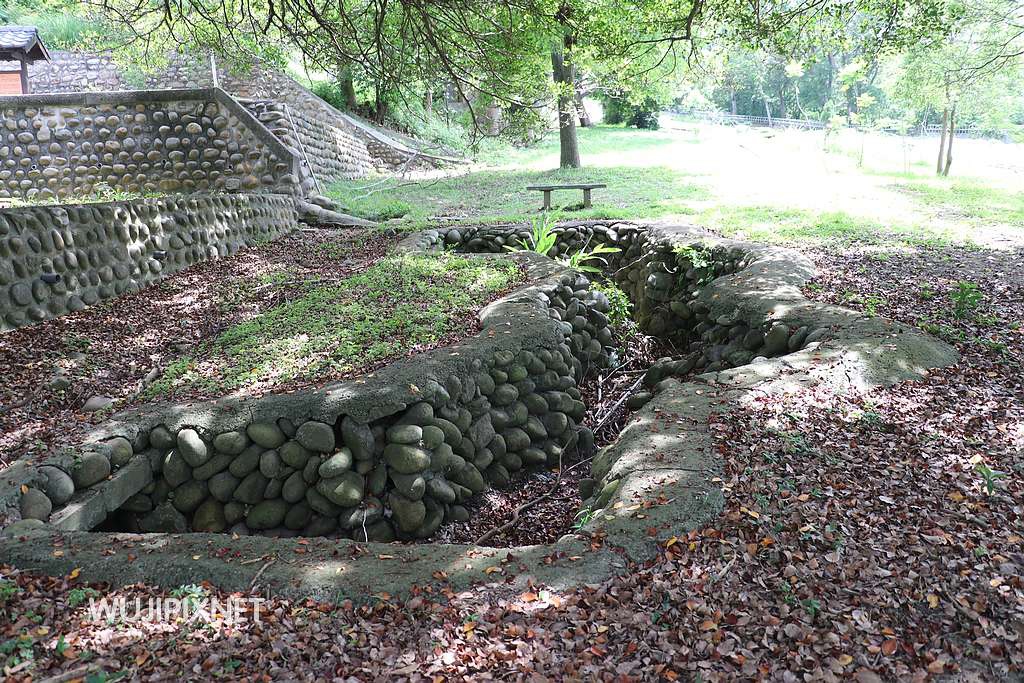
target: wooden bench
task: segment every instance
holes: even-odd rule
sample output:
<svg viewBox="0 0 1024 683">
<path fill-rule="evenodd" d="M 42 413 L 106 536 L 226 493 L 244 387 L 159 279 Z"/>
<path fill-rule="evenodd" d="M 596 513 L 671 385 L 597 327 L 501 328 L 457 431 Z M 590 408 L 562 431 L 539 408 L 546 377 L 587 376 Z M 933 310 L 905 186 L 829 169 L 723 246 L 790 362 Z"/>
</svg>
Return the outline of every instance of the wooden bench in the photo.
<svg viewBox="0 0 1024 683">
<path fill-rule="evenodd" d="M 533 191 L 543 191 L 543 210 L 550 210 L 551 206 L 551 194 L 553 190 L 578 189 L 583 191 L 584 204 L 584 208 L 589 208 L 592 206 L 591 193 L 593 189 L 606 188 L 607 184 L 595 183 L 585 183 L 581 184 L 544 185 L 538 186 L 528 186 L 526 190 Z"/>
</svg>

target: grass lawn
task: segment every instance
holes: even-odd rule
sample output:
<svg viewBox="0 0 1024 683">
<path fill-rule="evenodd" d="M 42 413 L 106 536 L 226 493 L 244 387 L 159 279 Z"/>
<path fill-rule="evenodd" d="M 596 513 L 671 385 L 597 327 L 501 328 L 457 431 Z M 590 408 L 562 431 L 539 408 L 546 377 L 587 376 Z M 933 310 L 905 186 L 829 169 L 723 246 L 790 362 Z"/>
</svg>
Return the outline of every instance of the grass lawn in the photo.
<svg viewBox="0 0 1024 683">
<path fill-rule="evenodd" d="M 707 226 L 729 236 L 775 242 L 838 242 L 898 246 L 952 243 L 976 244 L 1024 242 L 1024 165 L 1017 145 L 971 140 L 961 141 L 960 156 L 952 178 L 937 178 L 930 173 L 933 140 L 853 134 L 834 137 L 826 143 L 820 131 L 787 131 L 690 123 L 664 116 L 665 127 L 654 132 L 602 125 L 579 130 L 583 169 L 558 170 L 558 139 L 554 133 L 527 149 L 488 144 L 473 165 L 447 176 L 409 179 L 373 178 L 335 183 L 328 193 L 353 214 L 380 221 L 391 220 L 410 231 L 438 224 L 523 222 L 540 215 L 541 193 L 525 191 L 528 185 L 590 181 L 608 184 L 608 188 L 594 191 L 594 208 L 579 211 L 580 191 L 555 192 L 555 219 L 605 218 L 673 221 Z"/>
<path fill-rule="evenodd" d="M 148 389 L 150 397 L 170 397 L 185 394 L 263 393 L 299 384 L 322 383 L 371 369 L 384 361 L 417 350 L 422 350 L 472 330 L 475 323 L 474 311 L 518 281 L 521 272 L 513 261 L 505 259 L 474 260 L 448 254 L 424 256 L 407 255 L 387 257 L 359 273 L 334 282 L 311 283 L 302 295 L 225 330 L 219 336 L 199 346 L 196 352 L 173 363 Z M 263 281 L 256 280 L 245 286 L 266 287 L 284 283 L 275 278 Z"/>
<path fill-rule="evenodd" d="M 523 222 L 539 214 L 543 193 L 525 190 L 529 185 L 592 182 L 608 184 L 608 188 L 594 190 L 595 207 L 587 210 L 572 210 L 583 202 L 580 190 L 555 192 L 551 198 L 558 218 L 629 218 L 641 214 L 651 217 L 688 213 L 692 200 L 707 199 L 708 193 L 689 176 L 665 167 L 642 168 L 623 166 L 576 169 L 529 170 L 487 169 L 467 174 L 412 183 L 392 178 L 372 188 L 373 194 L 367 195 L 366 181 L 348 181 L 333 185 L 329 194 L 350 212 L 375 221 L 403 217 L 411 228 L 427 227 L 430 223 L 469 219 L 478 222 Z"/>
</svg>

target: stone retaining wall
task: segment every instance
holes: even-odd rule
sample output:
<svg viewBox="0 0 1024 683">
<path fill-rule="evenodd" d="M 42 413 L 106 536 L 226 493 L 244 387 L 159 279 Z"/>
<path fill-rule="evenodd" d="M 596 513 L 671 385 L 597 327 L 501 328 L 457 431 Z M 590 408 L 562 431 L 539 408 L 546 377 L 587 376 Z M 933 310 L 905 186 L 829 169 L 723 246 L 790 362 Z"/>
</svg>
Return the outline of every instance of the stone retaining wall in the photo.
<svg viewBox="0 0 1024 683">
<path fill-rule="evenodd" d="M 3 126 L 0 130 L 0 196 L 40 200 L 86 195 L 102 187 L 131 192 L 266 191 L 288 194 L 299 193 L 300 169 L 297 157 L 235 100 L 219 89 L 201 89 L 0 97 Z"/>
<path fill-rule="evenodd" d="M 26 516 L 0 534 L 0 550 L 10 563 L 59 575 L 81 566 L 83 580 L 148 581 L 166 588 L 205 579 L 226 590 L 246 590 L 257 582 L 272 592 L 296 598 L 335 599 L 340 592 L 360 603 L 383 591 L 403 595 L 433 583 L 447 590 L 461 590 L 481 580 L 497 580 L 520 589 L 544 584 L 553 590 L 594 582 L 627 569 L 627 562 L 645 562 L 660 552 L 659 543 L 710 523 L 723 505 L 720 457 L 715 449 L 707 418 L 712 414 L 811 386 L 827 386 L 837 391 L 896 383 L 957 361 L 952 348 L 913 328 L 839 307 L 808 301 L 800 290 L 814 272 L 812 264 L 794 251 L 755 244 L 724 241 L 689 226 L 639 228 L 625 224 L 576 224 L 557 250 L 572 251 L 571 240 L 611 230 L 621 244 L 623 232 L 633 232 L 641 245 L 631 256 L 681 268 L 677 256 L 696 245 L 744 255 L 736 260 L 740 270 L 703 282 L 696 297 L 675 297 L 686 288 L 648 286 L 643 268 L 627 280 L 646 290 L 674 293 L 647 297 L 663 308 L 672 299 L 698 304 L 699 314 L 729 330 L 743 320 L 748 330 L 779 324 L 817 332 L 799 351 L 682 380 L 668 377 L 653 386 L 654 398 L 636 411 L 614 443 L 601 450 L 594 459 L 581 533 L 570 533 L 552 544 L 496 550 L 467 545 L 416 544 L 357 548 L 329 538 L 295 543 L 255 537 L 219 542 L 208 536 L 135 537 L 128 546 L 139 557 L 110 554 L 108 535 L 61 531 L 39 521 L 61 495 L 72 495 L 82 514 L 75 520 L 64 509 L 49 517 L 66 529 L 86 529 L 152 483 L 153 440 L 197 460 L 205 445 L 204 478 L 218 455 L 214 451 L 236 450 L 257 437 L 268 444 L 287 438 L 298 442 L 328 431 L 315 424 L 299 434 L 300 425 L 310 420 L 334 426 L 335 447 L 359 442 L 342 414 L 374 435 L 374 453 L 419 436 L 422 445 L 405 444 L 429 451 L 431 460 L 447 448 L 425 449 L 427 438 L 437 442 L 433 425 L 462 445 L 452 428 L 428 424 L 425 402 L 436 417 L 453 395 L 445 385 L 454 376 L 464 391 L 478 382 L 486 365 L 494 393 L 525 366 L 528 381 L 538 387 L 530 367 L 540 358 L 519 355 L 524 349 L 548 349 L 554 364 L 566 361 L 561 345 L 568 345 L 572 357 L 588 337 L 601 338 L 601 325 L 577 331 L 578 317 L 591 322 L 592 305 L 584 316 L 570 316 L 587 298 L 578 296 L 577 280 L 552 263 L 531 255 L 516 255 L 525 259 L 537 281 L 481 313 L 483 333 L 453 347 L 418 356 L 360 379 L 303 396 L 269 397 L 259 402 L 219 401 L 216 405 L 166 407 L 161 415 L 121 415 L 90 437 L 98 475 L 113 466 L 115 474 L 77 492 L 73 471 L 81 483 L 84 456 L 52 455 L 49 463 L 16 463 L 0 475 L 0 506 L 7 523 Z M 489 251 L 501 236 L 486 239 L 479 230 L 426 231 L 405 244 L 424 250 L 446 243 Z M 541 393 L 549 412 L 565 399 Z M 471 417 L 483 407 L 472 402 L 465 404 Z M 249 434 L 249 425 L 276 423 Z M 58 557 L 53 547 L 76 548 Z M 444 417 L 475 445 L 475 438 Z M 417 423 L 420 433 L 396 423 Z M 631 271 L 638 267 L 629 261 L 619 263 Z"/>
<path fill-rule="evenodd" d="M 588 279 L 534 253 L 516 254 L 532 266 L 534 283 L 484 311 L 484 334 L 448 350 L 414 361 L 419 376 L 411 380 L 409 363 L 400 362 L 365 379 L 324 390 L 228 406 L 211 404 L 203 409 L 173 410 L 171 422 L 160 413 L 137 416 L 93 444 L 66 475 L 77 498 L 56 497 L 60 508 L 48 520 L 61 528 L 91 529 L 112 514 L 121 518 L 116 527 L 149 531 L 224 531 L 278 535 L 331 535 L 381 541 L 430 537 L 443 521 L 468 519 L 464 501 L 492 485 L 503 486 L 523 467 L 553 465 L 582 438 L 589 445 L 593 436 L 577 427 L 585 411 L 578 385 L 591 371 L 607 366 L 614 341 L 604 294 L 590 289 Z M 621 223 L 560 225 L 555 253 L 568 254 L 600 242 L 620 248 L 607 266 L 632 297 L 645 327 L 672 326 L 672 336 L 694 348 L 684 361 L 668 361 L 647 374 L 651 386 L 666 376 L 740 360 L 731 347 L 747 341 L 744 354 L 777 355 L 808 337 L 766 317 L 753 321 L 713 320 L 699 299 L 703 286 L 748 264 L 748 251 L 697 242 L 679 247 L 637 226 Z M 401 248 L 428 251 L 454 246 L 467 251 L 507 254 L 504 247 L 528 236 L 525 229 L 427 230 L 406 240 Z M 504 332 L 511 346 L 494 347 L 494 318 L 514 326 Z M 766 341 L 763 329 L 786 329 L 780 349 Z M 684 319 L 671 311 L 674 302 L 685 302 L 694 312 Z M 407 385 L 417 389 L 400 399 L 380 399 L 377 393 L 400 394 Z M 54 502 L 48 479 L 62 476 L 47 468 L 48 482 L 38 491 Z M 459 360 L 431 368 L 433 355 Z M 352 393 L 350 400 L 328 400 L 340 392 Z M 644 391 L 634 409 L 652 397 Z M 512 310 L 513 302 L 528 304 L 525 310 Z M 102 493 L 113 485 L 116 496 Z"/>
<path fill-rule="evenodd" d="M 108 203 L 27 207 L 0 210 L 0 331 L 5 331 L 72 311 L 138 289 L 201 261 L 233 254 L 240 249 L 273 239 L 298 227 L 293 198 L 280 195 L 223 194 L 178 196 Z"/>
<path fill-rule="evenodd" d="M 374 166 L 365 144 L 361 140 L 329 118 L 313 115 L 307 107 L 294 107 L 274 100 L 252 100 L 244 102 L 245 106 L 279 139 L 300 158 L 307 175 L 324 185 L 336 180 L 362 177 Z M 304 188 L 310 190 L 312 186 Z"/>
<path fill-rule="evenodd" d="M 287 75 L 275 69 L 254 65 L 248 71 L 236 73 L 219 63 L 217 85 L 237 98 L 273 101 L 288 105 L 298 129 L 297 133 L 311 158 L 312 171 L 318 179 L 360 177 L 375 167 L 394 169 L 409 165 L 410 157 L 418 156 L 416 164 L 431 166 L 450 160 L 419 155 L 405 145 L 378 132 L 338 111 Z M 29 68 L 33 93 L 48 93 L 83 91 L 117 91 L 131 88 L 122 70 L 108 55 L 59 51 L 51 51 L 51 62 L 34 62 Z M 173 59 L 159 71 L 139 79 L 147 88 L 160 89 L 206 88 L 215 86 L 209 62 L 179 57 Z"/>
<path fill-rule="evenodd" d="M 522 259 L 531 283 L 487 307 L 481 314 L 482 334 L 449 348 L 425 353 L 363 377 L 311 391 L 254 399 L 225 399 L 206 403 L 155 407 L 118 416 L 91 434 L 85 445 L 37 464 L 17 463 L 2 474 L 0 501 L 8 503 L 8 522 L 17 517 L 44 520 L 61 529 L 89 530 L 111 517 L 118 528 L 148 531 L 199 531 L 280 536 L 325 535 L 381 541 L 430 537 L 445 520 L 467 520 L 466 500 L 494 485 L 503 486 L 523 468 L 557 465 L 565 452 L 592 438 L 577 426 L 585 411 L 578 385 L 588 370 L 608 364 L 608 351 L 599 340 L 610 339 L 604 295 L 590 290 L 587 279 L 534 254 L 502 257 Z M 401 248 L 420 249 L 425 244 L 414 237 Z"/>
<path fill-rule="evenodd" d="M 582 222 L 564 224 L 553 228 L 558 240 L 548 255 L 559 259 L 603 245 L 619 250 L 603 256 L 603 268 L 633 302 L 635 319 L 641 330 L 650 335 L 668 339 L 676 348 L 688 351 L 680 359 L 657 361 L 643 379 L 649 388 L 670 375 L 684 376 L 696 371 L 710 372 L 745 365 L 756 359 L 779 356 L 802 348 L 806 343 L 821 340 L 826 330 L 787 323 L 777 317 L 760 315 L 751 317 L 714 314 L 700 296 L 707 287 L 721 278 L 744 270 L 755 258 L 747 246 L 704 235 L 687 240 L 671 240 L 649 228 L 622 222 Z M 450 229 L 438 234 L 439 243 L 476 253 L 502 253 L 506 247 L 530 241 L 530 229 L 523 227 L 511 230 L 506 227 L 472 228 Z M 646 393 L 633 400 L 633 408 L 651 395 Z"/>
</svg>

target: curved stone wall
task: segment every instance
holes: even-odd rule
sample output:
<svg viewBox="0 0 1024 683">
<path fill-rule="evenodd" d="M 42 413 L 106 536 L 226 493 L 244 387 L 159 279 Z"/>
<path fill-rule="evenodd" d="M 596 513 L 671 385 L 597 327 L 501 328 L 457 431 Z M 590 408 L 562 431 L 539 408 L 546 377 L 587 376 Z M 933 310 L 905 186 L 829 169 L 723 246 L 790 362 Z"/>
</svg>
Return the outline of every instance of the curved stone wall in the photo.
<svg viewBox="0 0 1024 683">
<path fill-rule="evenodd" d="M 267 191 L 294 195 L 300 191 L 300 168 L 297 157 L 247 111 L 223 91 L 214 88 L 202 90 L 139 91 L 95 94 L 31 95 L 0 98 L 3 125 L 0 129 L 0 196 L 40 200 L 86 195 L 104 186 L 128 192 Z"/>
<path fill-rule="evenodd" d="M 119 416 L 96 431 L 74 455 L 55 456 L 39 467 L 20 462 L 3 474 L 6 484 L 31 480 L 26 492 L 15 497 L 21 517 L 46 520 L 62 529 L 92 529 L 114 515 L 120 528 L 150 531 L 225 531 L 281 536 L 302 534 L 382 540 L 424 538 L 433 534 L 444 520 L 465 520 L 469 515 L 462 502 L 493 485 L 504 485 L 523 468 L 554 465 L 590 433 L 577 427 L 585 411 L 578 385 L 588 370 L 607 365 L 607 299 L 590 289 L 587 279 L 534 254 L 504 256 L 523 260 L 531 283 L 485 308 L 481 315 L 482 333 L 455 346 L 423 354 L 360 378 L 312 391 L 247 400 L 227 399 L 201 404 L 162 406 Z M 404 248 L 420 246 L 414 238 Z"/>
<path fill-rule="evenodd" d="M 233 254 L 242 248 L 277 238 L 298 226 L 293 198 L 280 195 L 225 194 L 176 196 L 122 202 L 29 207 L 0 210 L 0 332 L 73 311 L 140 288 L 201 261 Z"/>
<path fill-rule="evenodd" d="M 329 539 L 301 541 L 302 562 L 288 562 L 296 543 L 257 537 L 218 541 L 208 536 L 129 537 L 129 548 L 144 548 L 135 562 L 109 553 L 110 535 L 85 533 L 113 515 L 153 516 L 158 528 L 185 531 L 200 509 L 184 514 L 170 483 L 185 487 L 185 507 L 201 505 L 216 529 L 229 522 L 222 491 L 207 492 L 218 475 L 238 491 L 246 476 L 253 481 L 240 494 L 262 494 L 262 502 L 233 507 L 232 518 L 260 507 L 255 526 L 282 520 L 279 528 L 258 530 L 261 535 L 288 536 L 310 515 L 300 532 L 335 528 L 329 536 L 389 538 L 400 518 L 407 519 L 403 539 L 427 533 L 440 519 L 460 516 L 460 491 L 480 485 L 469 466 L 489 485 L 495 462 L 508 469 L 511 442 L 520 461 L 548 462 L 571 443 L 578 410 L 573 386 L 589 362 L 600 364 L 604 353 L 601 299 L 589 294 L 584 280 L 536 254 L 514 254 L 526 264 L 532 283 L 481 312 L 482 333 L 452 347 L 422 354 L 364 377 L 306 393 L 152 408 L 143 413 L 121 414 L 90 434 L 86 444 L 37 462 L 18 462 L 0 474 L 0 527 L 0 548 L 11 564 L 63 574 L 78 566 L 87 580 L 149 581 L 169 588 L 203 578 L 227 590 L 243 590 L 257 582 L 278 594 L 329 599 L 340 591 L 358 601 L 383 590 L 399 594 L 437 582 L 457 591 L 496 572 L 509 585 L 564 587 L 593 582 L 663 552 L 658 539 L 698 529 L 716 516 L 723 502 L 720 461 L 707 417 L 815 384 L 842 390 L 909 380 L 957 360 L 956 350 L 910 327 L 805 299 L 800 289 L 813 273 L 813 264 L 791 250 L 721 240 L 689 226 L 646 228 L 620 223 L 564 225 L 557 251 L 566 254 L 600 235 L 626 247 L 612 271 L 650 303 L 649 316 L 664 315 L 680 300 L 716 326 L 684 333 L 703 342 L 703 353 L 723 344 L 712 339 L 742 323 L 748 332 L 785 325 L 787 346 L 800 329 L 810 330 L 799 350 L 771 359 L 761 354 L 746 365 L 656 382 L 650 402 L 636 411 L 617 439 L 594 456 L 591 479 L 581 482 L 587 521 L 579 534 L 568 534 L 551 545 L 503 549 L 431 544 L 367 548 Z M 404 248 L 435 249 L 446 243 L 484 252 L 516 240 L 519 229 L 426 231 L 403 242 Z M 697 246 L 724 270 L 715 279 L 691 278 L 678 256 L 693 260 Z M 329 494 L 346 503 L 354 499 L 360 476 L 363 482 L 363 502 L 334 516 L 313 510 L 311 499 Z M 288 497 L 303 486 L 317 494 L 282 506 L 285 482 L 270 476 L 292 466 Z M 658 287 L 649 264 L 667 264 L 679 286 Z M 367 495 L 369 485 L 379 467 L 385 471 L 383 495 Z M 76 551 L 60 556 L 52 551 L 57 543 Z M 450 496 L 442 481 L 456 492 L 455 503 L 438 503 Z M 485 413 L 495 434 L 481 427 Z"/>
</svg>

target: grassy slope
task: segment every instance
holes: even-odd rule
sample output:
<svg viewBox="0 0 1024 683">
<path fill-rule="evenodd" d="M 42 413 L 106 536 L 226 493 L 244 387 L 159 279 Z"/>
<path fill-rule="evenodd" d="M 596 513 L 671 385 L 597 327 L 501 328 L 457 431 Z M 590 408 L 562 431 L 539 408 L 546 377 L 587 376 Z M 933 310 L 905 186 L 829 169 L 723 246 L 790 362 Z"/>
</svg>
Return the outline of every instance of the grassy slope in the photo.
<svg viewBox="0 0 1024 683">
<path fill-rule="evenodd" d="M 540 193 L 526 191 L 526 185 L 558 182 L 601 181 L 609 186 L 594 193 L 595 206 L 588 210 L 572 210 L 581 200 L 578 190 L 555 193 L 555 218 L 671 218 L 706 225 L 727 235 L 769 241 L 820 240 L 898 245 L 971 241 L 970 232 L 997 225 L 1016 230 L 1024 227 L 1024 193 L 1001 188 L 982 179 L 934 178 L 916 162 L 902 164 L 881 162 L 873 153 L 866 168 L 854 165 L 847 150 L 821 152 L 810 138 L 801 139 L 754 129 L 713 130 L 683 127 L 646 132 L 607 125 L 579 130 L 585 168 L 557 170 L 557 137 L 552 135 L 528 149 L 491 146 L 481 154 L 477 165 L 462 175 L 416 181 L 387 179 L 345 181 L 334 185 L 330 194 L 355 214 L 378 220 L 401 218 L 403 226 L 414 230 L 438 223 L 477 222 L 521 222 L 539 215 Z M 847 197 L 851 200 L 830 205 L 830 196 Z"/>
<path fill-rule="evenodd" d="M 518 278 L 519 270 L 512 261 L 485 261 L 437 255 L 388 257 L 363 272 L 335 282 L 311 283 L 301 296 L 281 304 L 224 331 L 216 339 L 202 345 L 194 355 L 173 363 L 148 391 L 152 397 L 196 392 L 213 395 L 242 391 L 260 393 L 294 382 L 320 382 L 354 374 L 412 349 L 432 346 L 463 327 L 464 317 L 496 294 L 509 288 Z M 272 286 L 281 282 L 254 282 L 253 287 Z M 287 272 L 276 279 L 287 280 Z"/>
</svg>

